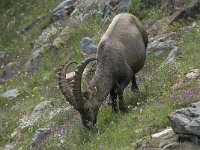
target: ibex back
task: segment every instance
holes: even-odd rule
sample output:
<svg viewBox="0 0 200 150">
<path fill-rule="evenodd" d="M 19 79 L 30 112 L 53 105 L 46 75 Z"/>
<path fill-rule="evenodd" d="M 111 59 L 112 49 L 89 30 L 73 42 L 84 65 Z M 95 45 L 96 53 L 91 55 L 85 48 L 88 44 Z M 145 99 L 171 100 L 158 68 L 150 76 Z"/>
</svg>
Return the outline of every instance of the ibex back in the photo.
<svg viewBox="0 0 200 150">
<path fill-rule="evenodd" d="M 79 111 L 84 125 L 89 128 L 96 124 L 98 111 L 102 103 L 110 93 L 111 104 L 113 112 L 118 112 L 117 101 L 119 104 L 119 110 L 123 112 L 127 112 L 127 107 L 124 101 L 123 94 L 125 88 L 129 83 L 132 79 L 132 90 L 137 90 L 138 88 L 136 82 L 135 75 L 144 65 L 146 57 L 146 51 L 148 40 L 148 36 L 142 23 L 134 16 L 125 12 L 114 17 L 112 22 L 103 36 L 98 46 L 96 58 L 92 58 L 87 60 L 77 67 L 77 69 L 75 72 L 74 81 L 70 88 L 70 85 L 65 78 L 68 66 L 71 64 L 69 63 L 64 65 L 61 69 L 59 75 L 59 85 L 62 92 L 71 105 L 73 105 L 75 109 Z M 93 60 L 97 60 L 97 66 L 94 75 L 87 88 L 83 93 L 81 90 L 81 86 L 82 74 L 87 64 Z"/>
</svg>

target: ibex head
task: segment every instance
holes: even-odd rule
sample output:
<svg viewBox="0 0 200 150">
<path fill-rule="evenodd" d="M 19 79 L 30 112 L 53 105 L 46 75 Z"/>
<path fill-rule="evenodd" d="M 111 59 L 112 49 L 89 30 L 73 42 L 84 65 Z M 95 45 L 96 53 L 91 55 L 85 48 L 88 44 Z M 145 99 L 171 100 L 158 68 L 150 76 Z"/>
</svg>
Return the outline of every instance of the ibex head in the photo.
<svg viewBox="0 0 200 150">
<path fill-rule="evenodd" d="M 81 87 L 82 75 L 84 70 L 89 62 L 96 60 L 95 58 L 91 58 L 81 63 L 81 65 L 77 66 L 77 70 L 73 72 L 75 72 L 75 73 L 73 81 L 70 84 L 68 80 L 67 82 L 66 76 L 67 70 L 69 66 L 76 62 L 72 62 L 68 63 L 61 67 L 59 74 L 59 86 L 63 94 L 67 100 L 75 109 L 79 111 L 80 115 L 81 115 L 82 121 L 85 127 L 89 128 L 93 126 L 96 122 L 97 121 L 97 117 L 98 111 L 100 107 L 102 102 L 99 101 L 97 95 L 97 91 L 96 87 L 88 87 L 86 91 L 84 92 L 82 92 Z"/>
</svg>

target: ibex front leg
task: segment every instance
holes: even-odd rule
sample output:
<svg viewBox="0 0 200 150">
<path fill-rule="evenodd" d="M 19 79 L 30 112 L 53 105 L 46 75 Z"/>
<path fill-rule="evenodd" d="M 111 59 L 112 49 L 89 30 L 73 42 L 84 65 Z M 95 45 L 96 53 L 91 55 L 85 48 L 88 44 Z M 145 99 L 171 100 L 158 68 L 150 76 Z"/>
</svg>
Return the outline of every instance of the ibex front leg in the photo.
<svg viewBox="0 0 200 150">
<path fill-rule="evenodd" d="M 124 100 L 123 93 L 125 88 L 129 83 L 132 77 L 133 73 L 131 69 L 130 68 L 125 71 L 127 72 L 124 72 L 123 77 L 118 83 L 117 96 L 118 94 L 119 103 L 119 107 L 120 111 L 124 112 L 125 113 L 129 112 L 128 111 L 127 106 Z"/>
</svg>

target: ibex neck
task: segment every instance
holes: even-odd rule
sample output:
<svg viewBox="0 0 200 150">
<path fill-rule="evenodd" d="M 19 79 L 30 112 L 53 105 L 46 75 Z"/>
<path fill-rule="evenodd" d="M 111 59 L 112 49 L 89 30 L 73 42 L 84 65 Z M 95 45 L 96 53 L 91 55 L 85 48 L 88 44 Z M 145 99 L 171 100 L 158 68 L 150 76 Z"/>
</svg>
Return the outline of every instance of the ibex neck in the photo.
<svg viewBox="0 0 200 150">
<path fill-rule="evenodd" d="M 103 72 L 100 73 L 96 72 L 92 80 L 91 84 L 92 86 L 97 88 L 97 95 L 100 101 L 106 100 L 105 99 L 109 93 L 112 87 L 113 81 L 112 76 L 107 73 L 103 73 Z"/>
</svg>

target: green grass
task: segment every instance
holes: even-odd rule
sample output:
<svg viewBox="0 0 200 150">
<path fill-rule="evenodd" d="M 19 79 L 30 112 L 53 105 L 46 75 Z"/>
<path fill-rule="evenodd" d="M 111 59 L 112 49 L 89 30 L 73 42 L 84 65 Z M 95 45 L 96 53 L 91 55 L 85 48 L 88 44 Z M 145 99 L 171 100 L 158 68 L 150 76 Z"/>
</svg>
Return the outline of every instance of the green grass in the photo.
<svg viewBox="0 0 200 150">
<path fill-rule="evenodd" d="M 41 147 L 44 149 L 62 149 L 62 147 L 73 149 L 83 149 L 87 150 L 91 149 L 134 149 L 138 140 L 145 136 L 149 136 L 148 130 L 150 129 L 155 132 L 170 125 L 166 116 L 171 112 L 186 105 L 192 101 L 191 98 L 183 97 L 184 91 L 191 89 L 195 92 L 199 90 L 197 82 L 193 80 L 188 81 L 181 88 L 176 91 L 177 99 L 170 99 L 170 95 L 174 94 L 172 87 L 176 82 L 192 69 L 198 69 L 200 63 L 199 61 L 200 55 L 199 51 L 200 43 L 200 27 L 198 26 L 200 20 L 196 20 L 196 25 L 193 31 L 185 31 L 177 43 L 181 48 L 178 58 L 174 64 L 159 68 L 160 64 L 164 61 L 165 57 L 164 53 L 162 56 L 149 55 L 144 69 L 138 74 L 140 93 L 133 93 L 127 88 L 125 92 L 125 98 L 129 106 L 129 113 L 124 115 L 120 113 L 113 114 L 110 107 L 105 104 L 101 107 L 98 116 L 98 121 L 95 128 L 90 131 L 82 127 L 80 117 L 73 109 L 69 110 L 65 110 L 69 105 L 66 103 L 62 103 L 58 100 L 63 97 L 57 86 L 56 74 L 56 70 L 69 59 L 79 62 L 83 60 L 80 48 L 80 42 L 81 38 L 86 36 L 93 37 L 97 43 L 107 27 L 109 22 L 100 29 L 99 24 L 100 20 L 100 16 L 92 16 L 79 25 L 69 30 L 65 34 L 60 37 L 64 43 L 59 49 L 52 48 L 51 46 L 47 47 L 34 71 L 30 71 L 22 67 L 14 76 L 12 80 L 6 80 L 6 82 L 0 85 L 0 92 L 5 86 L 7 89 L 14 88 L 19 89 L 21 95 L 14 99 L 15 103 L 9 99 L 5 98 L 0 98 L 0 109 L 3 110 L 0 119 L 0 149 L 7 144 L 13 131 L 19 124 L 19 120 L 25 116 L 30 115 L 37 104 L 43 101 L 52 101 L 57 109 L 62 108 L 64 109 L 49 120 L 48 115 L 52 109 L 48 110 L 42 119 L 38 123 L 25 128 L 20 132 L 22 133 L 17 139 L 18 143 L 16 148 L 29 149 L 28 146 L 36 130 L 40 128 L 51 126 L 53 134 L 49 136 Z M 11 54 L 13 61 L 26 59 L 32 50 L 29 44 L 30 41 L 37 39 L 38 34 L 46 23 L 45 19 L 36 27 L 26 34 L 21 36 L 17 35 L 15 31 L 21 28 L 39 15 L 48 16 L 50 11 L 60 0 L 55 2 L 46 0 L 38 1 L 29 0 L 29 3 L 18 1 L 4 1 L 0 5 L 5 16 L 0 16 L 4 20 L 0 25 L 0 32 L 3 32 L 3 39 L 0 40 L 0 48 L 5 48 L 9 54 L 14 48 L 16 53 Z M 132 5 L 128 11 L 135 14 L 143 20 L 152 16 L 158 19 L 164 15 L 156 8 L 150 8 L 139 14 L 139 9 L 137 5 Z M 175 24 L 162 30 L 166 32 L 171 31 L 175 31 L 184 24 Z M 5 26 L 14 18 L 20 21 L 12 25 L 8 30 Z M 195 98 L 199 101 L 200 95 L 196 93 Z M 5 10 L 13 9 L 13 15 Z M 25 18 L 19 14 L 23 12 L 27 14 Z M 58 35 L 55 35 L 51 37 L 52 42 Z M 45 10 L 35 6 L 45 6 Z M 62 132 L 57 131 L 60 128 L 64 128 Z M 19 54 L 21 58 L 13 57 Z M 138 4 L 139 1 L 133 1 Z M 28 10 L 33 7 L 32 11 Z"/>
</svg>

